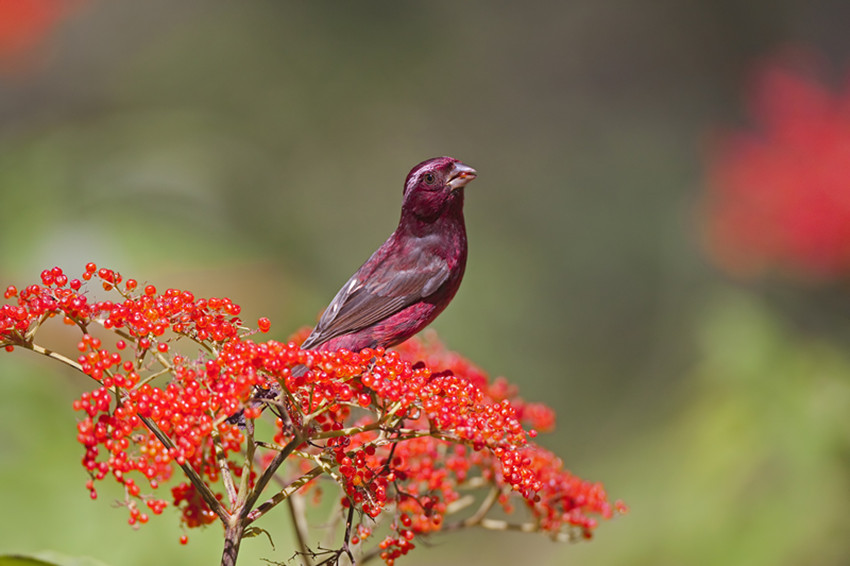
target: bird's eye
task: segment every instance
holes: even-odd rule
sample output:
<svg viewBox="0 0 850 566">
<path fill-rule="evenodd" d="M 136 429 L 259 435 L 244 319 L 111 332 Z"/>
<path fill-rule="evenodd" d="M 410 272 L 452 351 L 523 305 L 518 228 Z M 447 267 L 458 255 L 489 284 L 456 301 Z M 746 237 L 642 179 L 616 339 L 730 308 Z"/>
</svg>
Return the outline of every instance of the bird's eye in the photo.
<svg viewBox="0 0 850 566">
<path fill-rule="evenodd" d="M 436 179 L 434 174 L 430 173 L 426 173 L 428 174 L 425 174 L 424 179 L 425 183 L 429 185 L 433 185 Z"/>
</svg>

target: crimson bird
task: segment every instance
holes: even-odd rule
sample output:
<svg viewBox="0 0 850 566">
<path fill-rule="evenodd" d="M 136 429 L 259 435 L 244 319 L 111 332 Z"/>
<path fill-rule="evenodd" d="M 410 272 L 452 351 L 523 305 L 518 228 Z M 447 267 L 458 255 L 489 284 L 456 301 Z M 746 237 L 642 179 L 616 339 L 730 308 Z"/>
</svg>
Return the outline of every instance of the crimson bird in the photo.
<svg viewBox="0 0 850 566">
<path fill-rule="evenodd" d="M 464 186 L 478 175 L 474 169 L 451 157 L 436 157 L 418 164 L 409 173 L 405 181 L 400 221 L 395 231 L 371 256 L 340 289 L 323 313 L 318 323 L 301 347 L 323 351 L 332 351 L 343 348 L 356 352 L 365 348 L 390 347 L 407 340 L 432 322 L 447 306 L 458 290 L 464 273 L 467 257 L 467 239 L 463 214 Z M 256 399 L 269 399 L 278 395 L 273 389 L 256 392 Z M 244 414 L 240 411 L 227 420 L 244 426 Z M 293 374 L 306 372 L 306 366 L 293 368 Z"/>
<path fill-rule="evenodd" d="M 343 348 L 356 352 L 365 348 L 390 347 L 405 341 L 431 323 L 447 306 L 458 290 L 464 273 L 467 257 L 467 240 L 463 214 L 464 186 L 478 175 L 475 170 L 452 157 L 437 157 L 420 163 L 411 170 L 405 181 L 400 221 L 395 231 L 371 256 L 342 287 L 323 313 L 317 325 L 302 345 L 303 349 L 331 351 Z"/>
</svg>

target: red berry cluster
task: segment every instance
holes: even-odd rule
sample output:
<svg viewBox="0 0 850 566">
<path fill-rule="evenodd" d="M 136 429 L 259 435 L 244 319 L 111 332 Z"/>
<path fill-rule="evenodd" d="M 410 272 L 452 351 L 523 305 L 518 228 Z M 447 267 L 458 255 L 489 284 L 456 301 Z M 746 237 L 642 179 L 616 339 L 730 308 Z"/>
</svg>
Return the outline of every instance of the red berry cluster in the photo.
<svg viewBox="0 0 850 566">
<path fill-rule="evenodd" d="M 426 340 L 410 340 L 397 349 L 404 355 L 423 360 L 430 367 L 447 368 L 442 379 L 463 380 L 455 376 L 463 376 L 481 392 L 481 402 L 472 409 L 445 412 L 453 416 L 448 427 L 461 436 L 473 433 L 464 445 L 454 445 L 454 454 L 444 453 L 441 457 L 460 483 L 465 481 L 470 470 L 477 467 L 479 476 L 494 483 L 505 493 L 508 488 L 519 493 L 542 530 L 554 533 L 577 526 L 584 537 L 589 537 L 597 522 L 593 515 L 608 519 L 616 511 L 623 512 L 626 508 L 620 501 L 611 506 L 601 485 L 584 481 L 565 470 L 560 459 L 550 452 L 528 440 L 536 436 L 536 430 L 547 431 L 554 429 L 555 415 L 550 408 L 538 403 L 529 403 L 518 397 L 518 390 L 503 378 L 490 381 L 482 370 L 457 354 L 446 350 L 432 333 L 426 333 Z M 503 497 L 499 499 L 506 511 L 512 510 L 509 498 Z M 530 428 L 526 436 L 521 423 Z"/>
<path fill-rule="evenodd" d="M 322 352 L 302 351 L 293 343 L 228 342 L 223 352 L 226 370 L 240 376 L 263 372 L 283 384 L 301 417 L 311 414 L 315 427 L 312 448 L 303 451 L 310 455 L 323 450 L 330 451 L 344 494 L 344 504 L 354 504 L 370 517 L 376 517 L 392 503 L 411 523 L 398 531 L 404 543 L 390 545 L 397 551 L 413 548 L 407 533 L 422 534 L 438 530 L 449 505 L 460 498 L 457 490 L 475 476 L 522 497 L 542 530 L 553 532 L 576 527 L 588 538 L 596 523 L 593 514 L 608 518 L 614 513 L 601 486 L 574 478 L 551 453 L 529 442 L 521 420 L 547 431 L 554 425 L 553 411 L 541 405 L 523 402 L 503 378 L 490 383 L 485 372 L 445 349 L 435 339 L 425 342 L 413 339 L 396 351 L 377 350 Z M 283 421 L 279 421 L 278 441 L 282 443 L 292 438 Z M 369 414 L 350 420 L 354 408 L 366 409 Z M 311 371 L 291 371 L 301 364 Z M 333 436 L 344 429 L 350 430 L 346 435 Z M 448 368 L 435 373 L 429 367 Z M 316 440 L 330 436 L 322 446 Z"/>
<path fill-rule="evenodd" d="M 119 335 L 110 348 L 86 331 L 77 345 L 79 369 L 100 384 L 74 403 L 74 409 L 85 413 L 78 425 L 78 441 L 86 448 L 83 464 L 95 481 L 110 475 L 125 487 L 132 519 L 137 510 L 133 499 L 142 499 L 155 514 L 162 513 L 166 501 L 142 494 L 131 472 L 138 472 L 153 489 L 173 475 L 172 462 L 189 463 L 213 484 L 218 479 L 219 471 L 212 444 L 212 433 L 215 429 L 224 455 L 239 454 L 244 440 L 237 428 L 215 418 L 224 411 L 234 412 L 250 394 L 254 381 L 219 379 L 219 366 L 206 356 L 192 361 L 177 353 L 167 358 L 171 342 L 187 337 L 211 350 L 238 336 L 240 307 L 227 298 L 196 299 L 191 292 L 170 289 L 159 295 L 153 285 L 146 285 L 141 294 L 133 295 L 139 284 L 133 279 L 127 280 L 122 291 L 118 285 L 124 280 L 119 273 L 88 263 L 80 279 L 68 279 L 59 267 L 41 273 L 42 285 L 30 285 L 19 293 L 13 285 L 6 289 L 5 298 L 17 297 L 17 305 L 4 304 L 0 309 L 0 342 L 10 351 L 16 346 L 29 346 L 28 337 L 45 320 L 57 316 L 86 330 L 95 323 Z M 105 290 L 119 290 L 121 301 L 89 301 L 83 282 L 99 278 Z M 147 428 L 140 417 L 150 419 L 174 444 L 168 448 Z M 171 379 L 163 387 L 147 381 L 151 374 L 167 373 Z M 188 525 L 196 525 L 197 509 L 187 508 L 183 518 Z M 174 495 L 176 506 L 188 499 Z M 93 498 L 97 495 L 92 481 L 88 485 Z M 241 473 L 242 467 L 234 464 L 235 475 Z M 148 520 L 140 514 L 140 523 Z"/>
<path fill-rule="evenodd" d="M 601 486 L 573 477 L 553 454 L 535 445 L 529 438 L 554 427 L 554 413 L 544 405 L 525 402 L 505 379 L 490 380 L 484 371 L 442 346 L 435 338 L 413 339 L 393 351 L 375 350 L 322 352 L 301 350 L 295 341 L 258 343 L 250 340 L 238 317 L 240 308 L 228 299 L 196 299 L 191 292 L 171 289 L 159 294 L 151 284 L 140 290 L 136 281 L 90 263 L 80 279 L 68 279 L 58 267 L 42 273 L 42 285 L 7 289 L 5 298 L 18 300 L 0 307 L 0 345 L 38 350 L 33 338 L 40 325 L 55 315 L 82 329 L 76 361 L 65 358 L 97 383 L 73 405 L 83 416 L 78 425 L 78 441 L 86 448 L 82 463 L 92 477 L 87 487 L 95 498 L 94 482 L 110 476 L 124 487 L 132 524 L 148 521 L 138 503 L 159 515 L 168 503 L 141 490 L 140 479 L 153 491 L 172 478 L 175 464 L 195 472 L 203 483 L 182 483 L 172 488 L 171 502 L 180 509 L 186 528 L 215 522 L 214 499 L 234 503 L 232 478 L 247 476 L 247 486 L 254 486 L 258 475 L 244 457 L 260 447 L 230 420 L 240 409 L 249 422 L 259 417 L 264 403 L 278 416 L 273 448 L 257 460 L 267 465 L 278 454 L 286 454 L 309 486 L 311 468 L 331 477 L 340 486 L 342 506 L 360 511 L 351 542 L 357 544 L 372 535 L 371 521 L 382 514 L 392 514 L 391 532 L 380 544 L 380 553 L 387 565 L 414 548 L 414 537 L 441 530 L 461 501 L 461 490 L 490 486 L 505 511 L 512 511 L 514 499 L 523 502 L 537 530 L 557 534 L 576 529 L 588 538 L 600 518 L 612 517 L 614 510 Z M 94 278 L 121 300 L 90 300 L 85 285 Z M 177 350 L 180 341 L 193 345 L 191 357 Z M 108 339 L 94 336 L 95 326 L 112 332 Z M 268 319 L 260 319 L 261 330 L 269 330 Z M 198 486 L 212 494 L 203 498 Z"/>
<path fill-rule="evenodd" d="M 202 498 L 193 484 L 184 482 L 172 488 L 172 492 L 173 502 L 175 506 L 181 509 L 182 521 L 185 526 L 191 528 L 202 526 L 213 523 L 217 518 L 216 514 L 212 512 Z"/>
</svg>

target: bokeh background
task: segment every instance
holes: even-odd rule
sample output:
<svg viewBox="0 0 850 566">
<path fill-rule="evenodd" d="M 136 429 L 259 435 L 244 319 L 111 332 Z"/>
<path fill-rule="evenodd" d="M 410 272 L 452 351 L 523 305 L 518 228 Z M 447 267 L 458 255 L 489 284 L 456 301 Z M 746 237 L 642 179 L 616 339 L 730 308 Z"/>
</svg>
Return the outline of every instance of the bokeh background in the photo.
<svg viewBox="0 0 850 566">
<path fill-rule="evenodd" d="M 746 200 L 745 192 L 765 180 L 764 199 L 751 199 L 733 222 L 747 226 L 785 174 L 782 165 L 801 162 L 789 210 L 807 209 L 807 162 L 823 152 L 779 152 L 726 192 L 723 176 L 748 154 L 732 142 L 758 129 L 766 107 L 778 121 L 801 105 L 793 93 L 795 71 L 840 101 L 850 61 L 850 4 L 839 0 L 653 1 L 353 3 L 6 0 L 0 3 L 0 283 L 25 285 L 53 264 L 78 273 L 89 260 L 159 286 L 233 298 L 248 321 L 268 315 L 276 339 L 312 322 L 340 285 L 396 225 L 404 176 L 412 165 L 435 155 L 452 155 L 475 167 L 481 176 L 466 190 L 470 259 L 462 291 L 434 326 L 447 344 L 491 372 L 519 384 L 525 398 L 551 403 L 559 417 L 557 432 L 541 438 L 581 477 L 604 482 L 612 499 L 624 499 L 632 510 L 599 528 L 593 542 L 562 546 L 535 535 L 472 532 L 436 538 L 404 560 L 404 564 L 466 564 L 745 565 L 847 564 L 850 560 L 850 424 L 850 320 L 846 269 L 812 270 L 758 250 L 728 262 L 730 250 L 749 249 L 711 215 Z M 48 361 L 18 353 L 0 356 L 0 495 L 5 506 L 0 552 L 51 550 L 125 566 L 158 563 L 217 563 L 222 548 L 218 528 L 191 533 L 189 546 L 180 546 L 175 511 L 134 532 L 106 495 L 88 502 L 71 404 L 84 379 Z M 850 195 L 850 102 L 823 121 L 843 149 L 827 173 L 837 191 Z M 273 550 L 263 537 L 244 542 L 240 564 L 289 559 L 291 548 L 281 533 Z M 794 71 L 779 82 L 758 83 L 760 74 L 791 51 Z M 262 525 L 274 533 L 286 530 L 282 514 Z M 774 92 L 789 94 L 791 103 L 770 106 Z M 848 255 L 840 237 L 821 244 Z M 825 209 L 843 211 L 838 199 Z"/>
</svg>

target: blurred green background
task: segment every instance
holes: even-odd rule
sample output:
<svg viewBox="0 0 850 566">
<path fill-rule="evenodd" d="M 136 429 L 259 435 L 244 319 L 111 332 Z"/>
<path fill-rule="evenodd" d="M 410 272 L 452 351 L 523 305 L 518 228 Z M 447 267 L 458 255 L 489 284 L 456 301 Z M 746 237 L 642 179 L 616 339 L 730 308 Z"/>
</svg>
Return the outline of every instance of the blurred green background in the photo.
<svg viewBox="0 0 850 566">
<path fill-rule="evenodd" d="M 403 564 L 652 564 L 838 565 L 850 562 L 850 522 L 844 508 L 850 494 L 850 364 L 843 325 L 810 323 L 836 311 L 808 298 L 819 290 L 750 287 L 727 280 L 704 260 L 695 213 L 706 141 L 715 127 L 742 123 L 742 88 L 754 59 L 789 41 L 813 45 L 843 70 L 850 53 L 850 4 L 837 0 L 753 0 L 406 3 L 182 2 L 115 0 L 84 3 L 49 34 L 24 63 L 0 76 L 0 283 L 25 285 L 54 264 L 76 273 L 90 260 L 146 282 L 235 300 L 247 322 L 269 315 L 277 340 L 312 322 L 337 289 L 396 226 L 404 177 L 412 165 L 435 155 L 451 155 L 478 169 L 479 178 L 467 188 L 466 214 L 470 243 L 468 272 L 458 297 L 434 325 L 446 343 L 486 369 L 519 384 L 524 397 L 552 404 L 559 417 L 558 431 L 541 438 L 578 476 L 604 482 L 612 499 L 625 499 L 631 513 L 601 526 L 590 544 L 557 545 L 540 536 L 478 532 L 444 536 L 404 559 Z M 6 517 L 0 530 L 0 552 L 56 551 L 125 566 L 159 563 L 217 564 L 222 547 L 218 528 L 190 533 L 190 545 L 181 548 L 173 511 L 134 532 L 104 490 L 96 503 L 88 500 L 70 401 L 87 384 L 71 371 L 21 352 L 0 356 L 0 492 Z M 293 554 L 283 534 L 273 551 L 263 537 L 244 542 L 240 565 L 285 560 Z M 275 533 L 285 530 L 282 513 L 261 526 Z"/>
</svg>

